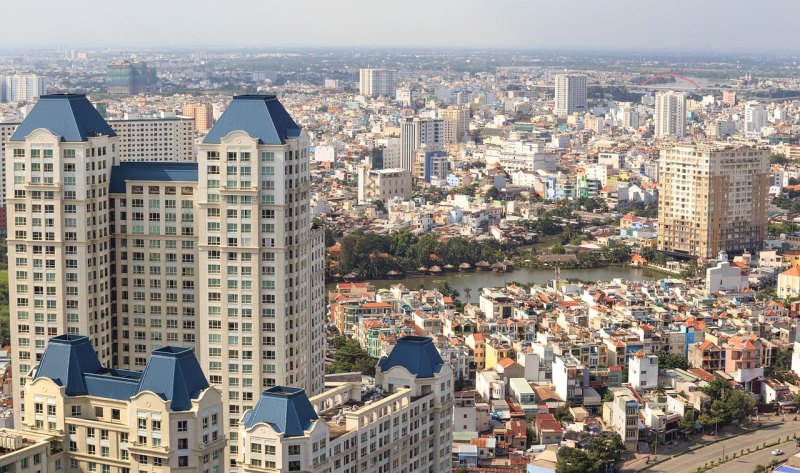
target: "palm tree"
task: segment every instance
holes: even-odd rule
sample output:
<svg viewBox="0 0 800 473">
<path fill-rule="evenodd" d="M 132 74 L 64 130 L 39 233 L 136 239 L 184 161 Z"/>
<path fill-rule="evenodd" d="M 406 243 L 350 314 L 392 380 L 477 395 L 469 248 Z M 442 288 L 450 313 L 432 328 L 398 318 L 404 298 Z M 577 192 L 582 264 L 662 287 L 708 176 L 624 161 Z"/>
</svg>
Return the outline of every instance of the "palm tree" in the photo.
<svg viewBox="0 0 800 473">
<path fill-rule="evenodd" d="M 467 287 L 465 287 L 463 291 L 466 297 L 465 301 L 463 302 L 468 303 L 470 302 L 471 288 Z"/>
</svg>

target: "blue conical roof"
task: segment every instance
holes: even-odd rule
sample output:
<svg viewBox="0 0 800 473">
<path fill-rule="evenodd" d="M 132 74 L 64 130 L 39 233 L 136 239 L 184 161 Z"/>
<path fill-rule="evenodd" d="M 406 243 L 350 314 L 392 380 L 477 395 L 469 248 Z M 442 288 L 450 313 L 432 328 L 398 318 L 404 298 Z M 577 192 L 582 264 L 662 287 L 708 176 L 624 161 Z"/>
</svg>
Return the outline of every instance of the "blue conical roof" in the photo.
<svg viewBox="0 0 800 473">
<path fill-rule="evenodd" d="M 49 378 L 58 385 L 65 387 L 65 393 L 70 396 L 87 395 L 88 391 L 84 377 L 85 373 L 101 373 L 102 367 L 88 337 L 76 335 L 60 335 L 50 339 L 34 377 L 36 379 L 43 377 Z"/>
<path fill-rule="evenodd" d="M 167 346 L 153 351 L 150 359 L 140 379 L 137 392 L 150 391 L 161 396 L 164 400 L 171 400 L 171 409 L 175 411 L 184 411 L 190 409 L 192 404 L 192 399 L 197 399 L 201 391 L 210 387 L 196 358 L 192 349 Z"/>
<path fill-rule="evenodd" d="M 439 353 L 430 337 L 408 336 L 399 339 L 389 355 L 381 358 L 378 365 L 383 373 L 395 366 L 402 366 L 418 378 L 430 378 L 440 371 L 444 363 Z"/>
<path fill-rule="evenodd" d="M 258 140 L 259 144 L 276 145 L 285 144 L 286 138 L 299 136 L 300 128 L 295 122 L 280 102 L 275 95 L 241 95 L 235 97 L 217 122 L 209 132 L 203 141 L 205 143 L 219 143 L 222 138 L 235 131 L 243 131 Z"/>
<path fill-rule="evenodd" d="M 253 410 L 246 412 L 242 420 L 247 429 L 259 423 L 266 423 L 271 425 L 277 432 L 281 433 L 286 437 L 302 436 L 311 426 L 318 417 L 304 390 L 298 388 L 275 386 L 264 391 Z"/>
<path fill-rule="evenodd" d="M 85 141 L 89 138 L 103 135 L 112 137 L 117 136 L 115 132 L 95 108 L 83 94 L 54 94 L 41 96 L 36 104 L 27 116 L 18 127 L 10 139 L 12 141 L 25 141 L 25 137 L 35 130 L 41 128 L 46 129 L 55 135 L 60 136 L 62 142 L 80 142 Z"/>
</svg>

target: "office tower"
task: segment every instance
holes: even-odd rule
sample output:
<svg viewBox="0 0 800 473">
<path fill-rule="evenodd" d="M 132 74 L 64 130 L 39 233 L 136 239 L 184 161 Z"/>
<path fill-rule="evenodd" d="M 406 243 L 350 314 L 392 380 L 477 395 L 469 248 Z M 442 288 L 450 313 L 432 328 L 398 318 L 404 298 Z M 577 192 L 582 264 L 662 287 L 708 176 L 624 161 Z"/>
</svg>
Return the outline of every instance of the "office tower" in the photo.
<svg viewBox="0 0 800 473">
<path fill-rule="evenodd" d="M 60 334 L 87 334 L 103 363 L 107 364 L 112 358 L 110 239 L 108 212 L 108 189 L 110 173 L 118 142 L 116 135 L 83 95 L 43 95 L 7 142 L 6 159 L 8 169 L 6 182 L 9 230 L 9 295 L 16 302 L 11 305 L 12 346 L 16 347 L 12 355 L 12 365 L 15 375 L 13 387 L 15 418 L 19 422 L 23 413 L 22 387 L 27 382 L 26 375 L 42 354 L 48 338 Z"/>
<path fill-rule="evenodd" d="M 400 145 L 399 168 L 406 170 L 410 173 L 414 172 L 414 165 L 416 146 L 417 141 L 415 132 L 416 130 L 413 118 L 402 118 L 400 125 Z"/>
<path fill-rule="evenodd" d="M 686 121 L 686 94 L 682 92 L 669 91 L 657 93 L 655 99 L 655 137 L 660 138 L 672 137 L 683 138 L 685 135 Z"/>
<path fill-rule="evenodd" d="M 143 62 L 120 61 L 107 65 L 107 93 L 111 95 L 133 95 L 141 93 L 154 91 L 157 80 L 155 68 L 149 67 Z"/>
<path fill-rule="evenodd" d="M 624 128 L 629 129 L 638 129 L 640 122 L 640 118 L 638 110 L 631 104 L 626 104 L 621 107 L 622 117 L 621 124 Z"/>
<path fill-rule="evenodd" d="M 761 138 L 761 129 L 767 125 L 767 112 L 762 104 L 754 101 L 750 101 L 745 105 L 744 112 L 744 133 L 747 138 Z"/>
<path fill-rule="evenodd" d="M 415 170 L 413 176 L 418 182 L 425 182 L 429 183 L 438 180 L 445 180 L 448 172 L 448 158 L 447 154 L 441 151 L 428 151 L 426 146 L 418 147 L 415 156 Z"/>
<path fill-rule="evenodd" d="M 238 455 L 239 470 L 246 473 L 297 471 L 312 473 L 357 471 L 363 473 L 392 472 L 400 473 L 429 472 L 445 473 L 452 470 L 452 436 L 453 370 L 440 356 L 429 337 L 406 336 L 398 340 L 390 355 L 382 358 L 378 363 L 374 385 L 362 390 L 361 383 L 345 383 L 310 398 L 300 389 L 276 386 L 264 391 L 253 408 L 245 412 L 238 427 L 242 447 Z"/>
<path fill-rule="evenodd" d="M 404 200 L 410 199 L 412 192 L 412 181 L 410 172 L 400 169 L 387 169 L 371 170 L 361 166 L 358 170 L 358 204 L 368 204 L 376 200 L 380 200 L 386 203 L 391 199 L 395 197 L 399 197 Z"/>
<path fill-rule="evenodd" d="M 359 94 L 370 97 L 393 97 L 396 91 L 397 75 L 397 71 L 383 68 L 379 69 L 369 68 L 360 69 Z"/>
<path fill-rule="evenodd" d="M 117 154 L 118 160 L 114 163 L 129 161 L 146 161 L 150 162 L 163 161 L 178 161 L 191 162 L 196 160 L 195 123 L 194 118 L 183 116 L 166 116 L 159 118 L 130 118 L 109 120 L 108 123 L 117 134 L 119 138 L 119 149 Z"/>
<path fill-rule="evenodd" d="M 587 110 L 587 80 L 585 75 L 573 74 L 560 74 L 555 76 L 555 102 L 554 113 L 557 115 L 570 115 L 576 112 L 582 112 Z"/>
<path fill-rule="evenodd" d="M 767 233 L 766 210 L 770 178 L 769 167 L 769 149 L 760 147 L 709 145 L 676 145 L 664 147 L 660 150 L 659 181 L 658 249 L 662 251 L 705 258 L 713 258 L 721 251 L 736 253 L 759 250 Z"/>
<path fill-rule="evenodd" d="M 213 107 L 207 103 L 197 103 L 195 104 L 187 104 L 182 107 L 182 115 L 192 117 L 194 118 L 195 129 L 197 132 L 204 133 L 208 131 L 213 125 L 214 121 L 213 114 Z"/>
<path fill-rule="evenodd" d="M 47 80 L 44 76 L 30 75 L 17 75 L 0 77 L 0 102 L 15 102 L 25 100 L 30 101 L 46 93 Z"/>
<path fill-rule="evenodd" d="M 109 189 L 111 203 L 112 247 L 112 285 L 114 293 L 114 322 L 115 337 L 113 366 L 124 369 L 143 369 L 151 352 L 165 344 L 200 349 L 202 340 L 197 339 L 198 326 L 206 321 L 200 318 L 203 309 L 201 295 L 197 292 L 199 275 L 206 273 L 197 269 L 197 226 L 205 223 L 195 202 L 198 172 L 196 163 L 157 162 L 124 162 L 112 168 Z"/>
<path fill-rule="evenodd" d="M 203 309 L 198 335 L 208 347 L 201 351 L 201 362 L 206 366 L 212 383 L 224 387 L 232 427 L 247 407 L 252 405 L 263 388 L 280 385 L 300 387 L 313 394 L 322 391 L 325 334 L 324 265 L 323 229 L 311 227 L 309 203 L 309 171 L 308 138 L 273 94 L 236 96 L 199 147 L 196 204 L 199 210 L 198 241 L 199 295 Z M 231 433 L 231 454 L 236 450 L 236 432 Z"/>
<path fill-rule="evenodd" d="M 383 158 L 383 168 L 402 168 L 401 163 L 401 139 L 396 137 L 392 137 L 378 141 L 386 144 L 382 150 Z"/>
<path fill-rule="evenodd" d="M 416 153 L 418 149 L 424 146 L 427 152 L 436 152 L 443 151 L 445 147 L 445 121 L 442 119 L 422 118 L 403 118 L 400 124 L 400 163 L 399 167 L 408 171 L 415 175 L 417 174 L 416 159 Z"/>
<path fill-rule="evenodd" d="M 469 137 L 469 129 L 470 113 L 468 107 L 455 106 L 451 106 L 444 109 L 440 109 L 438 112 L 439 117 L 445 121 L 445 135 L 444 140 L 447 145 L 467 141 Z"/>
<path fill-rule="evenodd" d="M 209 385 L 194 354 L 191 349 L 166 346 L 153 351 L 143 372 L 120 371 L 103 367 L 86 336 L 62 335 L 51 338 L 25 392 L 26 411 L 31 413 L 22 424 L 22 432 L 46 433 L 53 436 L 61 450 L 61 467 L 67 471 L 122 473 L 133 471 L 186 472 L 195 473 L 227 471 L 224 413 L 220 391 Z"/>
</svg>

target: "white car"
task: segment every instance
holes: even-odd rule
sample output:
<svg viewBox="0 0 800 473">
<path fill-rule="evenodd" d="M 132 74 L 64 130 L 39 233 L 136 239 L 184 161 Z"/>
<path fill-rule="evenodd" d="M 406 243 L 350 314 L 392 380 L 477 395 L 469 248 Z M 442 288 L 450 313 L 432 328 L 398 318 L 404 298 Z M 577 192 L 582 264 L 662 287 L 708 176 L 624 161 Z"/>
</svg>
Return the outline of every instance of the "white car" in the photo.
<svg viewBox="0 0 800 473">
<path fill-rule="evenodd" d="M 770 453 L 774 456 L 779 456 L 784 454 L 784 452 L 780 449 L 775 449 Z"/>
</svg>

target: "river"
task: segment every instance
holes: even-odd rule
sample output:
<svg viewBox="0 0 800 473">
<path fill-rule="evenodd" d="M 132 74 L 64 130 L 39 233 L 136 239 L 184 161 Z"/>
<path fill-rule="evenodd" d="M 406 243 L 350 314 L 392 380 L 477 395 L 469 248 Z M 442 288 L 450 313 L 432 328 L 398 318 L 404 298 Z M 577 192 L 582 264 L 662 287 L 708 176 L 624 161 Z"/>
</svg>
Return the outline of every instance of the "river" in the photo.
<svg viewBox="0 0 800 473">
<path fill-rule="evenodd" d="M 501 287 L 510 282 L 531 283 L 542 285 L 548 284 L 554 277 L 554 271 L 549 269 L 518 268 L 505 273 L 499 273 L 487 271 L 457 272 L 396 279 L 370 280 L 378 289 L 387 288 L 393 284 L 402 283 L 412 290 L 416 290 L 422 287 L 434 289 L 443 282 L 447 282 L 451 288 L 458 290 L 461 294 L 461 300 L 465 299 L 464 288 L 471 288 L 471 301 L 476 303 L 482 287 Z M 663 274 L 641 268 L 617 266 L 587 269 L 561 269 L 561 278 L 565 279 L 572 278 L 588 281 L 608 280 L 619 278 L 635 281 L 657 280 L 663 278 Z M 326 285 L 329 292 L 334 289 L 335 283 Z"/>
</svg>

